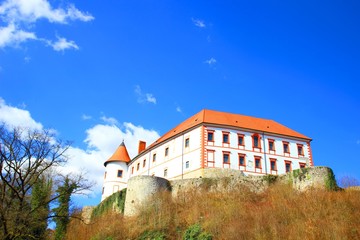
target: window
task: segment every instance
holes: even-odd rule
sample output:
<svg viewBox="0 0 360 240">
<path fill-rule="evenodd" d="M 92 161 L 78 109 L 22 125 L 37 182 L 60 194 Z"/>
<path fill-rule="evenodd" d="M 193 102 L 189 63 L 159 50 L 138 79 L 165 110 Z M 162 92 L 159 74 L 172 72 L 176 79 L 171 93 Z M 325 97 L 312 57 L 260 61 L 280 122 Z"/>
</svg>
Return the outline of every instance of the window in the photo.
<svg viewBox="0 0 360 240">
<path fill-rule="evenodd" d="M 243 146 L 244 146 L 244 135 L 240 134 L 238 134 L 238 145 Z"/>
<path fill-rule="evenodd" d="M 140 168 L 140 163 L 137 163 L 137 172 Z"/>
<path fill-rule="evenodd" d="M 276 159 L 270 159 L 270 168 L 272 171 L 276 171 L 277 170 Z"/>
<path fill-rule="evenodd" d="M 107 172 L 105 172 L 104 178 L 105 180 L 107 176 Z"/>
<path fill-rule="evenodd" d="M 185 167 L 188 169 L 189 167 L 189 161 L 186 161 Z"/>
<path fill-rule="evenodd" d="M 226 164 L 230 164 L 230 153 L 228 152 L 223 152 L 223 163 Z"/>
<path fill-rule="evenodd" d="M 289 143 L 287 142 L 283 142 L 283 147 L 284 153 L 289 153 Z"/>
<path fill-rule="evenodd" d="M 245 154 L 239 154 L 239 166 L 245 166 Z"/>
<path fill-rule="evenodd" d="M 156 160 L 156 154 L 157 153 L 153 154 L 153 158 L 152 161 L 155 162 Z"/>
<path fill-rule="evenodd" d="M 255 157 L 255 168 L 257 168 L 261 169 L 261 158 L 259 157 Z"/>
<path fill-rule="evenodd" d="M 117 172 L 117 176 L 118 178 L 122 178 L 123 172 L 122 170 L 118 170 Z"/>
<path fill-rule="evenodd" d="M 304 163 L 299 163 L 300 168 L 306 168 L 306 164 Z"/>
<path fill-rule="evenodd" d="M 223 132 L 223 143 L 229 143 L 229 132 Z"/>
<path fill-rule="evenodd" d="M 169 151 L 169 147 L 168 146 L 165 150 L 165 156 L 168 156 Z"/>
<path fill-rule="evenodd" d="M 261 148 L 260 139 L 260 138 L 258 134 L 256 134 L 252 136 L 253 140 L 253 148 Z"/>
<path fill-rule="evenodd" d="M 134 167 L 133 166 L 131 172 L 133 175 L 134 171 Z"/>
<path fill-rule="evenodd" d="M 166 169 L 168 168 L 164 169 L 164 177 L 167 177 L 168 175 L 168 169 Z"/>
<path fill-rule="evenodd" d="M 185 141 L 185 147 L 189 147 L 189 138 L 186 138 Z"/>
<path fill-rule="evenodd" d="M 145 168 L 146 164 L 146 159 L 144 159 L 143 162 L 143 168 Z"/>
<path fill-rule="evenodd" d="M 297 144 L 298 154 L 300 156 L 304 156 L 303 147 L 303 145 L 301 144 Z"/>
<path fill-rule="evenodd" d="M 274 140 L 270 139 L 268 139 L 268 143 L 269 151 L 275 151 Z"/>
<path fill-rule="evenodd" d="M 211 131 L 208 131 L 208 141 L 213 142 L 214 140 L 214 132 L 213 131 L 209 132 Z"/>
<path fill-rule="evenodd" d="M 285 167 L 286 173 L 293 171 L 292 170 L 291 165 L 291 161 L 285 161 Z"/>
</svg>

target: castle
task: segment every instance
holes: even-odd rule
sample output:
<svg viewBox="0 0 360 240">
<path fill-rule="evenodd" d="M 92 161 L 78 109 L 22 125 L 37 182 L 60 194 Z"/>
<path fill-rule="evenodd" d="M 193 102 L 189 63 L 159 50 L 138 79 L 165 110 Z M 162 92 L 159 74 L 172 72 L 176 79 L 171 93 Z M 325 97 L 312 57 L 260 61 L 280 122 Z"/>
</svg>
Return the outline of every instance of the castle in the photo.
<svg viewBox="0 0 360 240">
<path fill-rule="evenodd" d="M 131 160 L 123 141 L 111 157 L 104 162 L 105 174 L 101 201 L 114 193 L 127 187 L 127 182 L 131 177 L 144 175 L 160 177 L 170 180 L 196 178 L 203 177 L 206 169 L 232 169 L 241 171 L 245 175 L 262 175 L 271 174 L 275 175 L 284 174 L 293 170 L 313 166 L 313 162 L 310 145 L 311 139 L 291 129 L 272 120 L 210 110 L 205 109 L 189 118 L 162 136 L 148 147 L 144 141 L 139 141 L 138 155 Z"/>
</svg>

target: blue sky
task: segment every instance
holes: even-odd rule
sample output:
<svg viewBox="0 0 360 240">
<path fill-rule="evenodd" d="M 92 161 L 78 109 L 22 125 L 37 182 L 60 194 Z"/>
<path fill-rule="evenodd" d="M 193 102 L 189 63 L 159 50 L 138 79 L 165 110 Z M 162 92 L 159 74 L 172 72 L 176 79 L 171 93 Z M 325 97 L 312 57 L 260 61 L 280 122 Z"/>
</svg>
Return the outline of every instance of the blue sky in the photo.
<svg viewBox="0 0 360 240">
<path fill-rule="evenodd" d="M 187 118 L 205 108 L 271 119 L 283 124 L 313 139 L 312 146 L 315 165 L 330 166 L 338 178 L 349 176 L 360 179 L 360 45 L 360 3 L 356 1 L 122 1 L 36 0 L 0 0 L 0 119 L 6 121 L 38 128 L 52 128 L 56 130 L 60 138 L 74 141 L 71 153 L 74 158 L 68 169 L 75 171 L 80 168 L 88 172 L 88 177 L 98 182 L 92 195 L 85 201 L 95 205 L 100 199 L 99 193 L 104 169 L 102 163 L 123 139 L 134 157 L 139 137 L 151 142 Z"/>
</svg>

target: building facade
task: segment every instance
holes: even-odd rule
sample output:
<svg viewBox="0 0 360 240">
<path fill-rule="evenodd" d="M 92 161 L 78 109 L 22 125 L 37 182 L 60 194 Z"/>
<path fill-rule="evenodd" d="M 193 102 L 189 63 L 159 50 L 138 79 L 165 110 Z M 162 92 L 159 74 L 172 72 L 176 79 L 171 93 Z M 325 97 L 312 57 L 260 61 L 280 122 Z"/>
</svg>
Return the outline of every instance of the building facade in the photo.
<svg viewBox="0 0 360 240">
<path fill-rule="evenodd" d="M 178 179 L 203 177 L 203 169 L 212 168 L 222 168 L 235 169 L 241 171 L 246 175 L 284 174 L 295 169 L 313 166 L 313 162 L 310 145 L 311 139 L 274 121 L 270 120 L 223 112 L 208 110 L 202 110 L 165 134 L 147 148 L 145 142 L 139 141 L 139 154 L 132 159 L 126 157 L 127 152 L 124 144 L 122 143 L 112 157 L 104 163 L 106 168 L 102 200 L 114 192 L 126 187 L 126 183 L 129 178 L 139 175 L 147 175 L 161 177 L 171 180 Z M 121 170 L 121 178 L 116 174 Z"/>
</svg>

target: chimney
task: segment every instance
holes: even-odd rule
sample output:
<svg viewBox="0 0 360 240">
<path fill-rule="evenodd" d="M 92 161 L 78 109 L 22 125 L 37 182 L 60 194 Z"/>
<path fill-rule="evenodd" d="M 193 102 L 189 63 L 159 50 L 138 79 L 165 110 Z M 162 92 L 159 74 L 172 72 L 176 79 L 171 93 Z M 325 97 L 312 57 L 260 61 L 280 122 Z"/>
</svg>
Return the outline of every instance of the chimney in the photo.
<svg viewBox="0 0 360 240">
<path fill-rule="evenodd" d="M 146 146 L 146 142 L 145 141 L 141 141 L 140 139 L 138 147 L 138 154 L 139 154 L 143 151 L 145 150 Z"/>
</svg>

